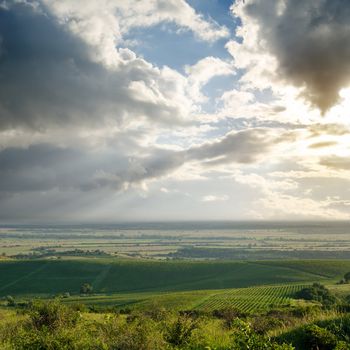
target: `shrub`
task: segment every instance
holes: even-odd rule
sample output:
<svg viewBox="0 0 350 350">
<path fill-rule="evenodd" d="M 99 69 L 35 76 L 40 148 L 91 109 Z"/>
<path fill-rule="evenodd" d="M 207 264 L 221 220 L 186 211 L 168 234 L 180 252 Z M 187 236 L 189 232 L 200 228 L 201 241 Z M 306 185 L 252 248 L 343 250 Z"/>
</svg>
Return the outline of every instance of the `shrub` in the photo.
<svg viewBox="0 0 350 350">
<path fill-rule="evenodd" d="M 93 291 L 93 286 L 88 283 L 83 283 L 85 284 L 81 285 L 80 289 L 80 293 L 83 294 L 91 294 Z"/>
<path fill-rule="evenodd" d="M 174 322 L 170 323 L 167 327 L 167 332 L 165 337 L 168 342 L 173 345 L 180 346 L 186 344 L 189 340 L 193 331 L 193 330 L 197 328 L 197 322 L 190 318 L 186 316 L 179 316 Z"/>
<path fill-rule="evenodd" d="M 43 328 L 45 328 L 51 331 L 56 329 L 60 327 L 70 327 L 76 325 L 79 318 L 79 313 L 68 307 L 59 303 L 57 300 L 49 302 L 36 302 L 32 304 L 29 311 L 30 321 L 33 328 L 40 330 Z"/>
<path fill-rule="evenodd" d="M 330 306 L 335 304 L 337 300 L 335 296 L 324 286 L 318 283 L 314 283 L 311 287 L 307 288 L 305 288 L 296 293 L 296 297 L 300 299 L 311 300 L 317 301 L 321 303 L 325 306 Z"/>
<path fill-rule="evenodd" d="M 295 349 L 290 345 L 286 344 L 279 344 L 273 341 L 269 338 L 256 334 L 249 323 L 241 320 L 237 318 L 233 324 L 234 333 L 233 336 L 233 349 L 265 350 L 291 350 Z"/>
<path fill-rule="evenodd" d="M 239 310 L 235 308 L 228 308 L 226 309 L 222 309 L 214 310 L 212 313 L 213 316 L 224 320 L 225 324 L 226 327 L 229 328 L 231 327 L 233 321 L 237 318 L 247 317 L 245 316 L 248 315 Z"/>
<path fill-rule="evenodd" d="M 262 335 L 273 329 L 280 327 L 284 325 L 283 321 L 277 318 L 269 316 L 257 316 L 253 318 L 252 323 L 252 329 L 257 333 Z"/>
<path fill-rule="evenodd" d="M 16 303 L 14 298 L 10 295 L 9 294 L 6 298 L 7 306 L 14 307 L 12 306 L 16 306 Z"/>
<path fill-rule="evenodd" d="M 304 344 L 306 349 L 315 350 L 332 350 L 336 347 L 337 343 L 337 339 L 335 335 L 326 329 L 320 327 L 316 325 L 309 325 L 305 327 L 305 337 Z"/>
</svg>

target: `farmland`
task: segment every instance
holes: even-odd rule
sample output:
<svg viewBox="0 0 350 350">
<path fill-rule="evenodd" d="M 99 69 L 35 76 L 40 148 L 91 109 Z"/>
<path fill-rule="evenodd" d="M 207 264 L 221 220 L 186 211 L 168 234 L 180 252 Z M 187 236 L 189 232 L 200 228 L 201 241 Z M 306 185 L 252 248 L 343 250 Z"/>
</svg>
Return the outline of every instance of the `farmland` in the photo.
<svg viewBox="0 0 350 350">
<path fill-rule="evenodd" d="M 295 223 L 291 224 L 281 223 L 196 223 L 168 224 L 117 225 L 73 226 L 14 226 L 0 227 L 0 255 L 24 259 L 41 257 L 52 258 L 72 256 L 99 257 L 111 257 L 141 259 L 174 260 L 182 259 L 193 260 L 211 259 L 226 260 L 325 259 L 350 259 L 350 226 L 346 223 L 330 223 L 326 224 L 312 223 Z"/>
<path fill-rule="evenodd" d="M 51 298 L 58 295 L 70 294 L 62 301 L 69 304 L 81 303 L 99 308 L 112 307 L 119 309 L 131 308 L 136 309 L 148 309 L 155 305 L 175 310 L 194 310 L 211 311 L 217 309 L 233 307 L 247 313 L 261 311 L 271 308 L 290 305 L 295 292 L 318 280 L 342 290 L 333 283 L 341 278 L 345 271 L 350 271 L 350 261 L 319 261 L 311 263 L 307 261 L 277 261 L 257 262 L 217 261 L 173 261 L 123 260 L 112 258 L 69 258 L 58 260 L 39 259 L 35 260 L 3 260 L 0 264 L 0 296 L 12 295 L 18 300 L 28 300 L 33 297 Z M 90 283 L 93 287 L 93 294 L 82 296 L 78 290 L 83 283 Z M 341 293 L 346 294 L 344 287 Z"/>
<path fill-rule="evenodd" d="M 227 226 L 196 229 L 192 227 L 173 227 L 165 230 L 161 227 L 71 227 L 66 229 L 61 227 L 9 227 L 0 229 L 0 297 L 4 306 L 8 295 L 12 296 L 17 303 L 26 302 L 34 298 L 51 299 L 58 296 L 65 305 L 83 304 L 95 310 L 149 310 L 160 307 L 170 310 L 195 310 L 199 312 L 212 312 L 218 309 L 234 309 L 247 314 L 261 313 L 276 308 L 293 307 L 297 302 L 293 298 L 297 291 L 315 282 L 320 282 L 328 286 L 333 293 L 344 299 L 350 293 L 349 286 L 336 284 L 350 268 L 350 260 L 339 258 L 348 252 L 350 245 L 348 225 L 328 226 L 304 226 L 292 225 L 287 227 L 259 225 L 255 227 L 243 225 L 234 229 Z M 80 287 L 85 283 L 91 285 L 94 292 L 84 295 L 80 294 Z M 287 259 L 288 256 L 304 255 L 312 259 Z M 335 259 L 320 259 L 324 254 Z M 332 235 L 327 234 L 329 229 L 334 230 Z"/>
<path fill-rule="evenodd" d="M 307 286 L 308 285 L 302 285 L 296 284 L 294 285 L 268 286 L 262 286 L 245 288 L 241 288 L 229 290 L 215 294 L 206 299 L 204 302 L 197 306 L 197 309 L 208 311 L 210 311 L 230 308 L 234 308 L 247 313 L 267 310 L 278 307 L 290 305 L 292 299 L 296 292 Z"/>
<path fill-rule="evenodd" d="M 82 283 L 89 283 L 93 286 L 95 293 L 114 293 L 182 291 L 212 289 L 239 288 L 252 286 L 291 283 L 307 283 L 311 281 L 324 280 L 340 277 L 347 266 L 350 271 L 350 262 L 339 261 L 339 271 L 333 268 L 333 276 L 322 276 L 315 270 L 309 272 L 301 270 L 299 265 L 295 269 L 292 261 L 290 265 L 282 266 L 277 262 L 262 264 L 258 262 L 217 261 L 213 262 L 167 261 L 148 261 L 108 259 L 80 259 L 45 260 L 17 260 L 0 262 L 0 294 L 5 295 L 36 295 L 40 294 L 47 295 L 68 292 L 72 294 L 77 294 Z M 319 270 L 323 269 L 319 262 Z"/>
<path fill-rule="evenodd" d="M 233 308 L 246 313 L 259 312 L 274 308 L 289 306 L 292 304 L 292 298 L 296 292 L 307 286 L 306 284 L 286 284 L 274 286 L 262 286 L 217 290 L 203 290 L 179 292 L 162 292 L 120 293 L 116 294 L 87 296 L 83 297 L 77 296 L 73 296 L 63 299 L 64 303 L 72 304 L 77 303 L 82 303 L 93 306 L 96 308 L 113 307 L 120 310 L 129 309 L 147 310 L 153 307 L 162 307 L 166 309 L 177 310 L 195 310 L 209 312 L 217 310 Z"/>
</svg>

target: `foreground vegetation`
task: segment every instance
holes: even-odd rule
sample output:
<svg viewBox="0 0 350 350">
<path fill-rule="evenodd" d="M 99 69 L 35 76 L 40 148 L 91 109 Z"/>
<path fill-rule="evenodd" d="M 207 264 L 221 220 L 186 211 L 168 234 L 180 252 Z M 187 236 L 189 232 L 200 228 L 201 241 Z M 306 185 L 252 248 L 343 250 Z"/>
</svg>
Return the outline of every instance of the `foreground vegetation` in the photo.
<svg viewBox="0 0 350 350">
<path fill-rule="evenodd" d="M 189 350 L 237 350 L 241 349 L 262 350 L 290 350 L 294 349 L 307 350 L 341 350 L 350 349 L 350 315 L 346 313 L 350 306 L 342 300 L 338 299 L 322 286 L 317 284 L 298 292 L 318 298 L 318 303 L 314 300 L 295 307 L 272 309 L 260 313 L 248 314 L 232 308 L 217 309 L 210 312 L 188 311 L 172 312 L 156 306 L 143 311 L 121 312 L 90 312 L 82 305 L 67 305 L 58 300 L 31 302 L 19 308 L 8 307 L 0 310 L 0 348 L 6 350 L 156 350 L 184 349 Z"/>
<path fill-rule="evenodd" d="M 350 261 L 266 261 L 262 262 L 204 261 L 135 261 L 105 258 L 95 259 L 69 259 L 57 260 L 4 260 L 0 264 L 0 349 L 11 350 L 90 350 L 164 350 L 180 349 L 227 350 L 243 349 L 306 350 L 350 350 L 350 303 Z"/>
</svg>

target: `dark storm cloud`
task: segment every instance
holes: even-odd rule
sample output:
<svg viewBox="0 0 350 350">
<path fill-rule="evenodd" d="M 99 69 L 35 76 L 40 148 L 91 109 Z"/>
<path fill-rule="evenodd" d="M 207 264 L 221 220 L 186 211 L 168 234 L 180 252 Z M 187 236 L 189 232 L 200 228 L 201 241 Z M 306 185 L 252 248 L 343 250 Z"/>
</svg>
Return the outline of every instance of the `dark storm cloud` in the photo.
<svg viewBox="0 0 350 350">
<path fill-rule="evenodd" d="M 303 96 L 324 113 L 338 102 L 340 89 L 350 84 L 350 2 L 346 0 L 312 0 L 308 1 L 292 0 L 247 0 L 244 10 L 247 15 L 257 21 L 260 27 L 259 32 L 260 39 L 277 59 L 279 67 L 278 73 L 288 81 L 299 87 L 304 87 Z"/>
<path fill-rule="evenodd" d="M 80 174 L 76 173 L 76 177 L 67 169 L 72 168 L 72 164 L 76 164 L 77 160 L 82 159 L 83 155 L 78 150 L 66 149 L 46 144 L 40 144 L 31 146 L 25 149 L 17 148 L 9 148 L 0 152 L 0 192 L 5 193 L 13 193 L 27 191 L 45 191 L 53 188 L 72 187 L 78 181 Z"/>
<path fill-rule="evenodd" d="M 52 189 L 86 191 L 95 190 L 107 187 L 117 191 L 130 184 L 136 184 L 145 180 L 160 177 L 167 174 L 172 170 L 177 168 L 183 164 L 183 154 L 179 152 L 167 151 L 155 149 L 149 151 L 151 155 L 139 158 L 123 156 L 112 150 L 105 150 L 101 152 L 90 152 L 86 150 L 59 147 L 47 144 L 39 144 L 24 148 L 8 148 L 0 151 L 0 194 L 23 192 L 47 191 Z"/>
<path fill-rule="evenodd" d="M 0 6 L 0 130 L 21 127 L 43 130 L 51 126 L 81 125 L 101 125 L 105 119 L 112 119 L 121 122 L 127 116 L 144 116 L 158 121 L 175 123 L 179 121 L 179 112 L 176 107 L 141 99 L 128 89 L 132 81 L 142 82 L 147 86 L 159 79 L 159 72 L 142 60 L 135 58 L 125 62 L 117 69 L 112 69 L 91 60 L 94 53 L 88 46 L 57 23 L 53 17 L 42 8 L 36 10 L 27 4 L 14 2 L 7 8 Z"/>
</svg>

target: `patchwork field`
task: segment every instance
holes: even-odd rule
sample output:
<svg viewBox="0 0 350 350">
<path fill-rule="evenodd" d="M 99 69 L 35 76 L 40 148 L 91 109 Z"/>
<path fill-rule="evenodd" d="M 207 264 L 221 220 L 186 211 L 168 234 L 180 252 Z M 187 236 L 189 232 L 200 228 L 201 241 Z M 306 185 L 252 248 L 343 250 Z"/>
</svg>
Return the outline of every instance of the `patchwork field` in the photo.
<svg viewBox="0 0 350 350">
<path fill-rule="evenodd" d="M 162 224 L 158 223 L 117 225 L 29 226 L 16 226 L 0 227 L 0 256 L 4 256 L 24 259 L 49 257 L 53 258 L 70 256 L 83 257 L 107 257 L 153 259 L 165 260 L 170 259 L 188 259 L 250 260 L 303 259 L 350 259 L 350 227 L 348 223 L 327 223 L 246 223 L 228 222 L 200 223 L 172 223 Z"/>
</svg>

